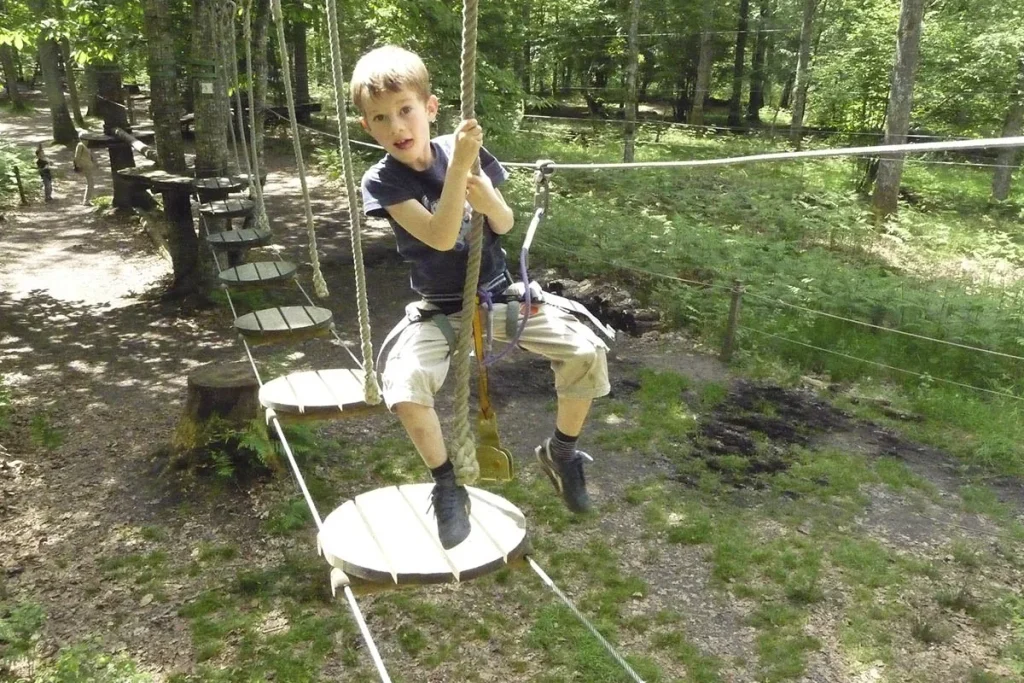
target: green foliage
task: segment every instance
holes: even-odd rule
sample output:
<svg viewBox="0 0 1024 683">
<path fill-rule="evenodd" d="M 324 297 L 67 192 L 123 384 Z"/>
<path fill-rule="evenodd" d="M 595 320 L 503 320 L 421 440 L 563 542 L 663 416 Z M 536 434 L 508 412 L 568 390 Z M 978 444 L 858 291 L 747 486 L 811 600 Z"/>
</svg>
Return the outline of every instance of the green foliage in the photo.
<svg viewBox="0 0 1024 683">
<path fill-rule="evenodd" d="M 28 603 L 24 603 L 12 606 L 0 604 L 0 664 L 4 660 L 13 660 L 28 655 L 33 649 L 44 621 L 45 616 L 41 607 L 37 605 Z"/>
<path fill-rule="evenodd" d="M 43 412 L 35 413 L 30 422 L 30 430 L 32 441 L 38 446 L 51 451 L 56 449 L 64 442 L 64 436 L 60 430 L 52 424 L 47 413 Z"/>
<path fill-rule="evenodd" d="M 35 194 L 40 184 L 35 169 L 32 154 L 32 150 L 26 147 L 18 147 L 9 141 L 0 139 L 0 209 L 16 205 L 20 200 L 13 168 L 18 168 L 26 194 Z"/>
</svg>

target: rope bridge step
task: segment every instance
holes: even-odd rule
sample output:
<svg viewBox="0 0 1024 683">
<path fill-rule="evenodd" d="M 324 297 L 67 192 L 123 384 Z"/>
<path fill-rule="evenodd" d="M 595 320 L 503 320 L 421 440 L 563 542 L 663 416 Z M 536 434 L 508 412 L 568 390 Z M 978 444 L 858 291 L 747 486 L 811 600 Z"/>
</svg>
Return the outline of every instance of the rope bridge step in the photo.
<svg viewBox="0 0 1024 683">
<path fill-rule="evenodd" d="M 362 371 L 350 369 L 328 369 L 299 372 L 279 377 L 263 385 L 259 392 L 259 400 L 264 407 L 273 409 L 281 420 L 287 421 L 344 419 L 384 411 L 383 402 L 371 406 L 366 400 Z"/>
<path fill-rule="evenodd" d="M 349 575 L 376 584 L 381 588 L 412 584 L 445 583 L 472 579 L 498 570 L 522 558 L 529 550 L 524 514 L 514 505 L 497 495 L 469 486 L 471 505 L 471 534 L 461 544 L 447 551 L 440 544 L 430 504 L 431 484 L 414 484 L 382 488 L 359 495 L 332 512 L 325 520 L 318 536 L 319 545 L 326 560 L 334 567 Z"/>
<path fill-rule="evenodd" d="M 79 131 L 79 140 L 83 142 L 89 149 L 102 148 L 106 148 L 112 146 L 126 144 L 121 139 L 116 136 L 97 132 Z M 132 135 L 138 140 L 147 144 L 152 144 L 155 140 L 155 131 L 132 131 Z"/>
<path fill-rule="evenodd" d="M 230 199 L 222 199 L 200 204 L 199 209 L 201 214 L 208 218 L 230 218 L 247 217 L 251 215 L 254 209 L 255 205 L 252 200 L 240 198 L 232 198 Z"/>
<path fill-rule="evenodd" d="M 197 190 L 221 191 L 226 192 L 238 192 L 247 187 L 248 185 L 247 179 L 244 180 L 238 177 L 234 177 L 220 176 L 221 177 L 198 178 L 193 182 Z"/>
<path fill-rule="evenodd" d="M 236 230 L 226 230 L 221 232 L 210 234 L 206 237 L 207 242 L 212 246 L 219 249 L 237 249 L 257 247 L 266 245 L 272 240 L 273 234 L 268 230 L 247 228 Z"/>
<path fill-rule="evenodd" d="M 235 319 L 234 323 L 236 330 L 252 343 L 257 344 L 277 343 L 302 340 L 322 336 L 329 333 L 332 322 L 332 313 L 328 309 L 310 306 L 286 306 L 259 310 L 241 316 Z"/>
<path fill-rule="evenodd" d="M 234 288 L 253 287 L 293 280 L 297 270 L 296 264 L 284 261 L 274 261 L 272 262 L 256 262 L 244 264 L 221 271 L 218 277 L 221 282 Z"/>
</svg>

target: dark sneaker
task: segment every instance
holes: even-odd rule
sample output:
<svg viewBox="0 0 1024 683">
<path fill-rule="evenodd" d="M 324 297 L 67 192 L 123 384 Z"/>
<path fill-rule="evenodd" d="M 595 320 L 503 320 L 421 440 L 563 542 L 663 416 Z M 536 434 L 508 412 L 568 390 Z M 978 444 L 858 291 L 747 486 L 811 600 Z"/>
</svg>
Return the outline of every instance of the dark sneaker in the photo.
<svg viewBox="0 0 1024 683">
<path fill-rule="evenodd" d="M 566 505 L 574 513 L 584 513 L 590 511 L 592 507 L 591 501 L 587 491 L 583 469 L 584 463 L 593 461 L 590 456 L 580 451 L 576 451 L 570 459 L 564 461 L 553 456 L 550 449 L 550 437 L 535 449 L 535 454 L 541 466 L 556 489 L 561 495 Z"/>
<path fill-rule="evenodd" d="M 466 539 L 470 533 L 471 529 L 469 517 L 470 503 L 468 492 L 465 487 L 446 484 L 435 484 L 431 494 L 431 504 L 437 524 L 439 539 L 444 549 L 450 549 L 456 546 Z"/>
</svg>

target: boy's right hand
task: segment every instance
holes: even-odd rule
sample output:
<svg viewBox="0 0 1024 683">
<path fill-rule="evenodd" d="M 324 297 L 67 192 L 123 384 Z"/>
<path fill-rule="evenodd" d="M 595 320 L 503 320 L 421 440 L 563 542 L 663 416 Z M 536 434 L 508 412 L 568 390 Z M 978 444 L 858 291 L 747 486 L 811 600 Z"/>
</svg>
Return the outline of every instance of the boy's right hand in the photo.
<svg viewBox="0 0 1024 683">
<path fill-rule="evenodd" d="M 471 170 L 474 162 L 478 159 L 483 140 L 483 131 L 475 118 L 461 121 L 455 131 L 455 141 L 451 164 L 467 171 Z"/>
</svg>

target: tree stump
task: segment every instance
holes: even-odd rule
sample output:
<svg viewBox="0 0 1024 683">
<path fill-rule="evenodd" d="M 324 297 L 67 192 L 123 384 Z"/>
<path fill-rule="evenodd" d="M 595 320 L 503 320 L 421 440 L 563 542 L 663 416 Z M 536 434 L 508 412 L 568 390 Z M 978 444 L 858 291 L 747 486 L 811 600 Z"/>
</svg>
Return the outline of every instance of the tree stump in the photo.
<svg viewBox="0 0 1024 683">
<path fill-rule="evenodd" d="M 253 466 L 260 467 L 252 460 L 257 456 L 264 466 L 275 469 L 272 446 L 260 415 L 262 411 L 258 397 L 259 385 L 248 362 L 210 363 L 195 369 L 188 375 L 185 407 L 174 434 L 172 445 L 171 466 L 176 469 L 213 467 L 220 472 Z M 265 449 L 258 446 L 254 448 L 253 444 L 265 445 Z"/>
</svg>

